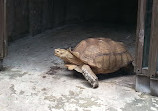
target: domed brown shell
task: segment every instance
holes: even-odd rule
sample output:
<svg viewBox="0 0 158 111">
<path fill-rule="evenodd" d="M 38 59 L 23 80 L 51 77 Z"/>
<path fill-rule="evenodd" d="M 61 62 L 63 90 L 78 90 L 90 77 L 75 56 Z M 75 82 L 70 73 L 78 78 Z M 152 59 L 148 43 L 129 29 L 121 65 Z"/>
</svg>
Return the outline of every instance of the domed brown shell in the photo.
<svg viewBox="0 0 158 111">
<path fill-rule="evenodd" d="M 108 38 L 89 38 L 85 40 L 83 40 L 76 46 L 72 52 L 72 54 L 76 56 L 78 58 L 83 62 L 86 64 L 90 65 L 95 71 L 97 73 L 110 73 L 116 71 L 122 67 L 126 66 L 127 65 L 132 61 L 132 57 L 131 56 L 127 50 L 122 42 L 117 42 L 112 40 Z"/>
</svg>

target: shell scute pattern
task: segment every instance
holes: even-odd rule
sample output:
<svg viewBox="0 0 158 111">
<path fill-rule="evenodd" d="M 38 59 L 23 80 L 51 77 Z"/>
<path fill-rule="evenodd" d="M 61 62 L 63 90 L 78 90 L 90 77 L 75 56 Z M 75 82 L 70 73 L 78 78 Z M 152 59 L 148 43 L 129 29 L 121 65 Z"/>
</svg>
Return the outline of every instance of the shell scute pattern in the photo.
<svg viewBox="0 0 158 111">
<path fill-rule="evenodd" d="M 108 38 L 91 38 L 84 40 L 79 43 L 72 52 L 78 58 L 86 64 L 91 65 L 89 66 L 97 68 L 98 72 L 105 73 L 113 72 L 117 70 L 122 67 L 126 66 L 130 62 L 132 61 L 132 57 L 131 56 L 126 49 L 123 43 L 121 42 L 117 42 L 112 40 Z M 77 56 L 76 54 L 77 52 Z"/>
</svg>

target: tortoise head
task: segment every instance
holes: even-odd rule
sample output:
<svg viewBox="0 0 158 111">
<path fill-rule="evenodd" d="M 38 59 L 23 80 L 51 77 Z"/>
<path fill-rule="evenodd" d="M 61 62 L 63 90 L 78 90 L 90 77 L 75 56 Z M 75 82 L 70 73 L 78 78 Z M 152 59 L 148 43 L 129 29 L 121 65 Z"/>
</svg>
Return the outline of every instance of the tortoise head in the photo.
<svg viewBox="0 0 158 111">
<path fill-rule="evenodd" d="M 62 59 L 66 60 L 70 57 L 72 57 L 72 55 L 69 50 L 61 49 L 56 49 L 54 50 L 55 56 L 56 56 Z"/>
<path fill-rule="evenodd" d="M 67 50 L 63 49 L 56 49 L 54 50 L 55 56 L 62 58 L 64 58 L 68 55 L 66 54 L 69 53 Z"/>
</svg>

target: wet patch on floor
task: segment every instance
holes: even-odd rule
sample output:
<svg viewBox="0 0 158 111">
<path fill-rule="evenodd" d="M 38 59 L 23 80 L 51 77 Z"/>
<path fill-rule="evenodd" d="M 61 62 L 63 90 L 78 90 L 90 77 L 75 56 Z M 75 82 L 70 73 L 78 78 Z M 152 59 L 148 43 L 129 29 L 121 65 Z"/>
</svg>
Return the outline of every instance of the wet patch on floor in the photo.
<svg viewBox="0 0 158 111">
<path fill-rule="evenodd" d="M 19 95 L 23 95 L 25 92 L 21 90 L 19 94 Z"/>
<path fill-rule="evenodd" d="M 84 76 L 80 73 L 77 72 L 73 70 L 71 71 L 67 69 L 67 68 L 62 65 L 56 65 L 51 67 L 50 67 L 49 71 L 46 72 L 47 75 L 51 75 L 52 77 L 52 78 L 56 79 L 60 79 L 61 78 L 66 77 L 70 79 L 74 79 L 85 80 Z M 44 76 L 46 75 L 42 76 L 44 78 L 47 76 Z"/>
<path fill-rule="evenodd" d="M 68 95 L 64 95 L 66 94 L 59 96 L 61 97 L 52 96 L 54 95 L 46 96 L 45 96 L 44 100 L 49 101 L 52 103 L 49 105 L 49 109 L 53 110 L 52 111 L 56 109 L 56 110 L 60 110 L 62 109 L 64 111 L 78 111 L 78 109 L 84 109 L 84 111 L 87 109 L 87 111 L 88 111 L 89 108 L 96 107 L 101 107 L 99 106 L 103 105 L 98 102 L 98 98 L 94 97 L 81 97 L 80 95 L 82 92 L 82 90 L 78 91 L 80 92 L 75 92 L 70 90 Z"/>
<path fill-rule="evenodd" d="M 49 68 L 51 69 L 47 72 L 45 73 L 50 75 L 54 75 L 59 71 L 65 71 L 67 69 L 60 66 L 53 66 Z"/>
<path fill-rule="evenodd" d="M 9 88 L 11 92 L 11 94 L 16 94 L 16 90 L 14 88 L 14 84 L 11 84 L 11 87 Z"/>
<path fill-rule="evenodd" d="M 141 94 L 139 99 L 135 99 L 133 102 L 129 103 L 126 104 L 124 108 L 122 108 L 122 111 L 158 111 L 158 97 L 154 97 L 149 95 Z"/>
<path fill-rule="evenodd" d="M 27 72 L 23 72 L 19 70 L 13 70 L 9 68 L 5 68 L 5 70 L 0 72 L 0 78 L 4 77 L 8 77 L 9 79 L 13 79 L 20 78 L 28 74 Z"/>
</svg>

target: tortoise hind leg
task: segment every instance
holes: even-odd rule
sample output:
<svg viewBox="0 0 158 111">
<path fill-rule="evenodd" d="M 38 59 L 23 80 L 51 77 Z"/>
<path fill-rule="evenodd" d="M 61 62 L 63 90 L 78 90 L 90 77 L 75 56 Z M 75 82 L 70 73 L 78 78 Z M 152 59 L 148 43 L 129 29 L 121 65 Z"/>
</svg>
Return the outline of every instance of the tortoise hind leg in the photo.
<svg viewBox="0 0 158 111">
<path fill-rule="evenodd" d="M 88 65 L 83 65 L 81 69 L 82 69 L 82 73 L 86 80 L 91 84 L 93 88 L 97 88 L 99 86 L 98 81 L 98 80 L 97 76 L 96 76 Z"/>
</svg>

